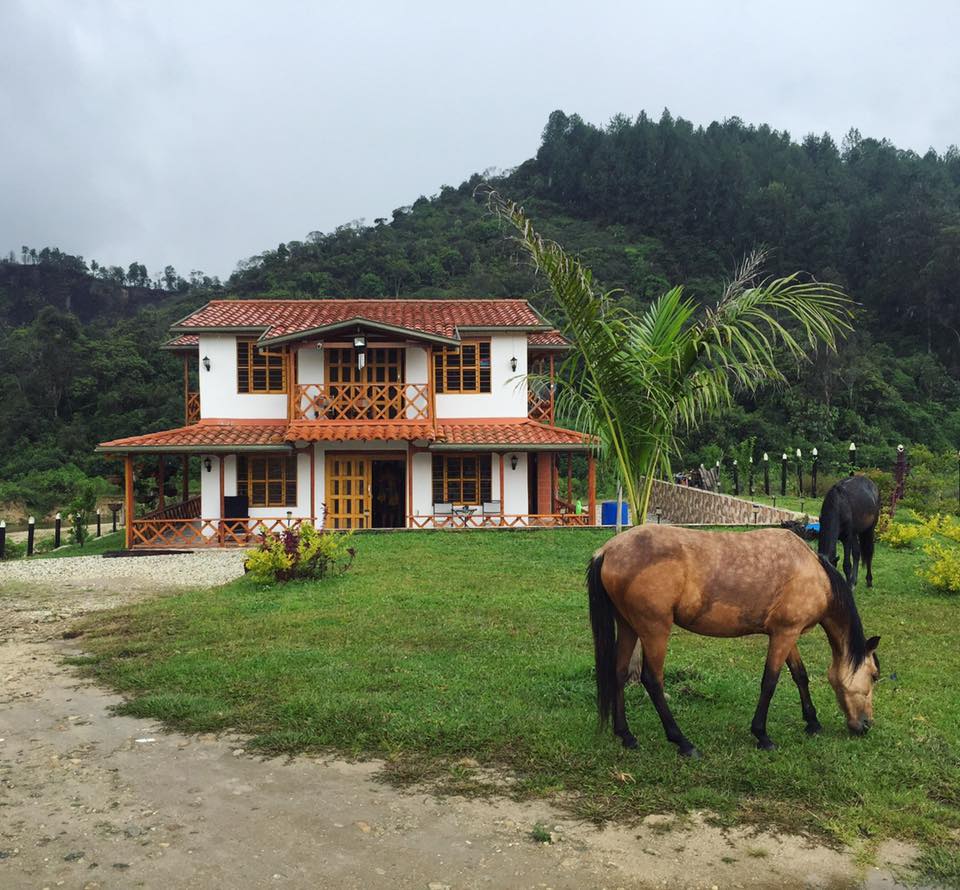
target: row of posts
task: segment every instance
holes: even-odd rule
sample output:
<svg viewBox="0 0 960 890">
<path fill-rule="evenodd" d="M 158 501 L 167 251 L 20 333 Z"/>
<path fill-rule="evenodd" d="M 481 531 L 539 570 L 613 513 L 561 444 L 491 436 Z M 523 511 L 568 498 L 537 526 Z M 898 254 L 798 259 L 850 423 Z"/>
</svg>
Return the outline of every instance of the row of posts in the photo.
<svg viewBox="0 0 960 890">
<path fill-rule="evenodd" d="M 818 450 L 815 446 L 811 451 L 810 490 L 806 494 L 815 498 L 818 492 L 818 473 L 819 455 Z M 805 497 L 803 459 L 802 450 L 797 448 L 795 454 L 795 468 L 798 496 Z M 790 458 L 787 453 L 783 452 L 781 458 L 780 485 L 780 495 L 786 497 Z M 764 452 L 762 459 L 764 495 L 771 496 L 770 463 L 769 454 Z M 754 460 L 750 455 L 749 462 L 747 487 L 749 496 L 753 496 L 755 492 Z M 740 496 L 740 475 L 738 460 L 734 459 L 732 464 L 734 495 Z M 850 470 L 852 476 L 857 468 L 855 443 L 851 442 L 848 450 Z M 718 483 L 721 464 L 719 459 L 716 463 Z"/>
<path fill-rule="evenodd" d="M 33 556 L 35 549 L 35 517 L 31 516 L 28 518 L 27 533 L 27 556 Z M 54 548 L 60 548 L 62 541 L 62 515 L 58 512 L 55 517 L 54 532 Z M 0 520 L 0 560 L 6 559 L 6 524 L 5 520 Z M 96 531 L 94 536 L 98 538 L 102 536 L 102 520 L 101 509 L 96 509 Z M 111 518 L 112 534 L 117 532 L 117 524 L 118 510 L 111 509 L 112 519 Z"/>
</svg>

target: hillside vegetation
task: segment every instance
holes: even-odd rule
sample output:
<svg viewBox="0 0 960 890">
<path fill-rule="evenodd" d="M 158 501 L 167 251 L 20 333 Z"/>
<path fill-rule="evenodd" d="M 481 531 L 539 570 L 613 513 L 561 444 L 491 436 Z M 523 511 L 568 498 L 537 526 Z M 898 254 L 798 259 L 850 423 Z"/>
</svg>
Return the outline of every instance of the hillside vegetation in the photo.
<svg viewBox="0 0 960 890">
<path fill-rule="evenodd" d="M 602 129 L 557 111 L 549 117 L 537 155 L 507 173 L 470 179 L 394 211 L 391 219 L 349 223 L 329 233 L 315 232 L 243 261 L 225 285 L 195 272 L 187 282 L 168 267 L 152 281 L 143 266 L 102 267 L 52 249 L 14 253 L 0 264 L 0 499 L 51 506 L 69 477 L 110 473 L 106 460 L 91 453 L 97 440 L 177 425 L 182 417 L 179 364 L 157 349 L 169 322 L 210 297 L 529 296 L 549 317 L 552 300 L 507 232 L 473 194 L 483 180 L 522 203 L 541 231 L 579 254 L 617 298 L 637 307 L 674 283 L 686 283 L 697 299 L 710 300 L 743 254 L 762 243 L 773 250 L 770 274 L 799 270 L 842 285 L 859 304 L 855 333 L 837 355 L 818 355 L 782 390 L 746 400 L 691 441 L 686 463 L 728 456 L 752 443 L 756 451 L 819 447 L 825 468 L 843 463 L 847 441 L 857 441 L 862 462 L 888 467 L 896 442 L 923 443 L 938 454 L 954 450 L 960 437 L 960 152 L 920 155 L 851 131 L 839 147 L 827 134 L 796 141 L 788 134 L 733 119 L 701 129 L 666 112 L 659 119 L 618 117 Z"/>
</svg>

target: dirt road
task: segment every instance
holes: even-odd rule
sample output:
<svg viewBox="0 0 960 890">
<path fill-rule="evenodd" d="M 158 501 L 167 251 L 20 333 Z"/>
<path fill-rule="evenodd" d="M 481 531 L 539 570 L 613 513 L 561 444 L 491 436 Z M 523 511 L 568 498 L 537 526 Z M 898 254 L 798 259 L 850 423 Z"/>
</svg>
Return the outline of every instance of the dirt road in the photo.
<svg viewBox="0 0 960 890">
<path fill-rule="evenodd" d="M 92 557 L 85 575 L 75 567 L 55 585 L 27 586 L 21 581 L 0 586 L 0 888 L 27 888 L 337 888 L 557 888 L 895 887 L 888 870 L 856 868 L 850 856 L 792 837 L 721 831 L 694 817 L 682 825 L 669 818 L 648 817 L 642 826 L 598 829 L 569 820 L 549 804 L 433 797 L 426 789 L 406 793 L 374 780 L 380 764 L 308 758 L 264 761 L 244 753 L 242 738 L 174 735 L 142 720 L 110 716 L 118 697 L 79 680 L 62 659 L 81 650 L 61 638 L 76 614 L 159 593 L 156 583 L 139 585 L 97 573 L 102 563 Z M 903 863 L 912 851 L 893 844 L 881 851 L 884 862 Z M 553 833 L 553 843 L 537 843 L 530 834 L 536 824 Z"/>
</svg>

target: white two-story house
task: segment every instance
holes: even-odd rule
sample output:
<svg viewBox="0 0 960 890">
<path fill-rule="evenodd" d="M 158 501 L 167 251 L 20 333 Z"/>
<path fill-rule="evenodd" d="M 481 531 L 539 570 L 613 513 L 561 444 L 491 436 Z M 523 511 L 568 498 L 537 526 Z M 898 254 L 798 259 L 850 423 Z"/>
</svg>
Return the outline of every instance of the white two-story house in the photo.
<svg viewBox="0 0 960 890">
<path fill-rule="evenodd" d="M 523 299 L 406 300 L 213 300 L 171 327 L 174 338 L 164 347 L 183 354 L 186 426 L 102 443 L 97 450 L 124 457 L 128 547 L 250 544 L 257 534 L 309 522 L 332 529 L 517 527 L 523 525 L 592 524 L 595 516 L 594 465 L 588 442 L 580 433 L 554 426 L 551 376 L 556 358 L 569 344 Z M 132 484 L 137 473 L 159 476 L 160 505 L 153 513 L 137 516 Z M 588 503 L 570 504 L 571 453 L 588 453 Z M 182 501 L 169 505 L 163 494 L 171 457 L 182 460 Z M 190 469 L 200 474 L 200 497 L 188 497 Z M 560 497 L 562 479 L 567 478 L 567 500 Z M 527 383 L 535 369 L 539 385 Z"/>
</svg>

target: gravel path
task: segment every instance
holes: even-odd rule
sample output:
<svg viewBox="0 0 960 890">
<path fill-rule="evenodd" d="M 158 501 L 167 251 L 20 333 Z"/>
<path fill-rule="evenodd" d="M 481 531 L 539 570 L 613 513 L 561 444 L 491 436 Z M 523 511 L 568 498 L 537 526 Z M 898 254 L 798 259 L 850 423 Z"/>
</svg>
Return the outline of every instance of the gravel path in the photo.
<svg viewBox="0 0 960 890">
<path fill-rule="evenodd" d="M 7 561 L 0 564 L 0 587 L 17 582 L 32 584 L 65 584 L 69 588 L 103 584 L 114 587 L 120 580 L 138 588 L 148 585 L 156 589 L 163 588 L 203 587 L 223 584 L 243 574 L 244 550 L 210 550 L 170 555 L 109 558 L 89 556 Z"/>
</svg>

